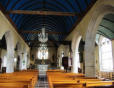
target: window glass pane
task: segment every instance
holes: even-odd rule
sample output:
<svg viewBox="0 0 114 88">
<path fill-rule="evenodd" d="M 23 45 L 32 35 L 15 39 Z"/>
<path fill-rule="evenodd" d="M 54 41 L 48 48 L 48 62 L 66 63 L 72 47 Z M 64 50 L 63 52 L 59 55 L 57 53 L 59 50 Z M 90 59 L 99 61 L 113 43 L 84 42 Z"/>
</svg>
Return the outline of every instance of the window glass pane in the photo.
<svg viewBox="0 0 114 88">
<path fill-rule="evenodd" d="M 111 41 L 108 39 L 104 37 L 103 37 L 101 41 L 100 42 L 100 49 L 99 47 L 100 50 L 99 51 L 101 55 L 99 56 L 101 56 L 100 59 L 100 70 L 103 71 L 113 71 L 113 63 L 112 52 L 112 48 Z"/>
<path fill-rule="evenodd" d="M 44 53 L 42 50 L 38 50 L 38 54 L 36 55 L 38 55 L 38 59 L 48 59 L 48 51 L 47 49 Z"/>
</svg>

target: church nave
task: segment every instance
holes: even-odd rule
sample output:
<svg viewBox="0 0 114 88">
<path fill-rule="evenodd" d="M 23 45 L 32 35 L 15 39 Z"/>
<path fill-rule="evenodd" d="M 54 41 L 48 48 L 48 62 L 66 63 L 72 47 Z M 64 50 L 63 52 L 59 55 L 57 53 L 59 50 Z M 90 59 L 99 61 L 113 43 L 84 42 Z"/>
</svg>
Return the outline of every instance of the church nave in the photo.
<svg viewBox="0 0 114 88">
<path fill-rule="evenodd" d="M 0 0 L 0 88 L 114 88 L 114 0 Z"/>
</svg>

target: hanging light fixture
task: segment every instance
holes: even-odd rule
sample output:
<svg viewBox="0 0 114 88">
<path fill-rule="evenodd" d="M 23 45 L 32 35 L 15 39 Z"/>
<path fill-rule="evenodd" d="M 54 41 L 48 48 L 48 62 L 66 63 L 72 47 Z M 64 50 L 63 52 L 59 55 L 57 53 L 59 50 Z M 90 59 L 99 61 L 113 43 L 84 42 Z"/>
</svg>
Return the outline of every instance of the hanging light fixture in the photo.
<svg viewBox="0 0 114 88">
<path fill-rule="evenodd" d="M 48 59 L 46 58 L 48 54 L 47 55 L 48 51 L 47 44 L 46 43 L 48 40 L 48 35 L 49 34 L 45 33 L 45 28 L 42 28 L 41 34 L 40 32 L 38 35 L 38 39 L 41 43 L 40 42 L 40 47 L 38 49 L 38 54 L 40 59 L 42 59 L 42 64 L 46 64 L 44 62 L 44 59 Z"/>
<path fill-rule="evenodd" d="M 41 43 L 46 43 L 48 40 L 48 35 L 49 34 L 45 33 L 45 28 L 42 28 L 42 31 L 39 35 L 38 33 L 38 38 Z"/>
</svg>

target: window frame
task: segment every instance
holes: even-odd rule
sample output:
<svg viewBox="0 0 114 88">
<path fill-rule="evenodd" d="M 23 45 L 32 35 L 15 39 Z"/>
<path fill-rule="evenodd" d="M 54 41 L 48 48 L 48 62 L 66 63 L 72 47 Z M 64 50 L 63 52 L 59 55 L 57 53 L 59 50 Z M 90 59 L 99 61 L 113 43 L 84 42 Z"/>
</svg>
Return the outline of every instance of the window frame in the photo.
<svg viewBox="0 0 114 88">
<path fill-rule="evenodd" d="M 113 55 L 112 54 L 113 52 L 112 52 L 112 41 L 109 39 L 105 37 L 102 36 L 100 36 L 100 38 L 99 38 L 99 66 L 100 66 L 100 71 L 102 71 L 102 72 L 113 72 L 113 65 L 114 63 L 113 63 Z M 107 39 L 108 41 L 110 41 L 110 44 L 111 46 L 110 46 L 111 48 L 110 47 L 111 57 L 112 59 L 110 59 L 112 61 L 112 66 L 110 70 L 106 69 L 105 67 L 102 66 L 105 66 L 105 65 L 103 65 L 103 61 L 104 60 L 102 56 L 103 53 L 107 53 L 107 52 L 102 52 L 103 50 L 102 49 L 103 47 L 101 46 L 103 38 Z M 105 69 L 103 69 L 104 67 Z M 109 52 L 108 53 L 109 53 Z"/>
<path fill-rule="evenodd" d="M 48 52 L 48 49 L 46 50 L 46 53 L 43 59 L 43 55 L 41 53 L 43 53 L 43 52 L 41 52 L 41 50 L 38 50 L 38 52 L 37 52 L 37 58 L 40 60 L 44 59 L 44 60 L 47 60 L 49 56 L 49 52 Z M 42 55 L 42 56 L 39 56 L 39 55 Z M 39 53 L 40 53 L 40 54 Z M 45 58 L 46 57 L 46 58 Z"/>
</svg>

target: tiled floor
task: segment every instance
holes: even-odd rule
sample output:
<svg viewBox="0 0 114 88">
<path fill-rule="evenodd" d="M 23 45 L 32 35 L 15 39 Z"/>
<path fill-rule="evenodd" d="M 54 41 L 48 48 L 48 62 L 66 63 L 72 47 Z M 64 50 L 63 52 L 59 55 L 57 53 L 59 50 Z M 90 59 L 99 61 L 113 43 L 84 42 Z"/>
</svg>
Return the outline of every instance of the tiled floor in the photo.
<svg viewBox="0 0 114 88">
<path fill-rule="evenodd" d="M 44 76 L 39 76 L 38 81 L 38 82 L 35 87 L 36 88 L 49 88 L 47 79 L 46 75 Z"/>
</svg>

